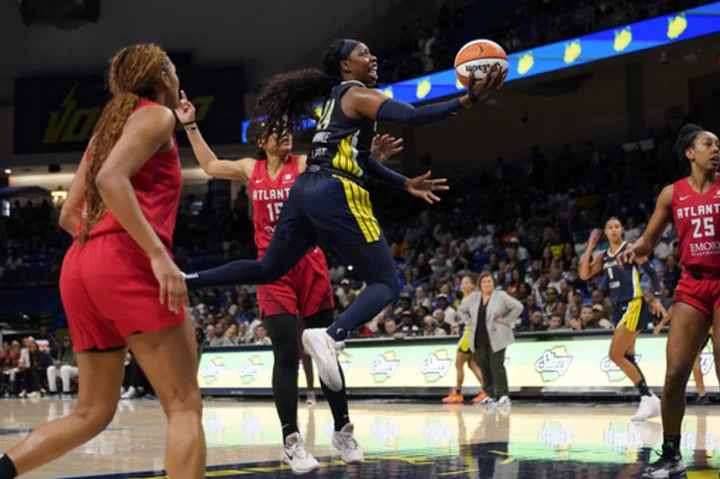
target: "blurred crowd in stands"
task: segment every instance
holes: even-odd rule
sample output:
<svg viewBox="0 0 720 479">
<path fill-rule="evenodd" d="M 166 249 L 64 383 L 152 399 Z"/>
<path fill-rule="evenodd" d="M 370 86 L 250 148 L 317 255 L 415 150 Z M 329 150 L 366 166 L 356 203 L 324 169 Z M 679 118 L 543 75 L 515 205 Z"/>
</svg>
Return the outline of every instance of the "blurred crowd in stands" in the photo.
<svg viewBox="0 0 720 479">
<path fill-rule="evenodd" d="M 549 160 L 538 145 L 532 147 L 526 160 L 509 164 L 499 157 L 491 170 L 479 172 L 443 171 L 450 179 L 451 189 L 439 204 L 431 208 L 401 192 L 370 184 L 374 207 L 395 256 L 403 296 L 353 335 L 358 338 L 457 335 L 463 330 L 455 314 L 462 295 L 458 287 L 464 274 L 491 271 L 500 286 L 527 306 L 516 331 L 577 330 L 612 327 L 606 286 L 599 276 L 587 283 L 580 280 L 577 269 L 591 229 L 602 228 L 606 219 L 615 215 L 624 222 L 628 242 L 640 236 L 662 185 L 683 175 L 683 167 L 672 154 L 674 131 L 668 127 L 660 132 L 649 132 L 648 140 L 602 151 L 589 141 L 581 152 L 566 146 L 558 157 Z M 255 256 L 247 201 L 242 190 L 227 210 L 210 208 L 214 201 L 209 195 L 199 209 L 195 198 L 184 199 L 176 232 L 176 259 L 185 272 Z M 55 226 L 57 213 L 47 201 L 14 206 L 10 216 L 0 220 L 6 240 L 3 279 L 7 286 L 32 285 L 29 265 L 37 265 L 36 257 L 43 256 L 44 278 L 56 282 L 63 251 L 71 239 Z M 241 285 L 230 288 L 209 288 L 191 293 L 191 310 L 200 346 L 265 345 L 270 341 L 261 320 L 253 285 Z M 664 282 L 663 296 L 668 304 L 680 275 L 674 228 L 668 227 L 651 261 Z M 343 264 L 332 252 L 327 252 L 338 315 L 348 307 L 364 287 L 350 264 Z M 15 362 L 5 359 L 4 372 L 28 366 L 17 357 Z M 11 344 L 6 359 L 19 349 Z M 36 388 L 26 383 L 25 390 Z"/>
</svg>

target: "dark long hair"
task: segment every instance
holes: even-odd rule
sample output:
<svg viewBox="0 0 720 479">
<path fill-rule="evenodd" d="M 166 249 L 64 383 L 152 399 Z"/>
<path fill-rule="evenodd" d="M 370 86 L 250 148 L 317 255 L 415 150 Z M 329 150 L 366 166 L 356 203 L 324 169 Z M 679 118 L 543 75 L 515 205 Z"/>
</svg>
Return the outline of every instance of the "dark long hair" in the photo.
<svg viewBox="0 0 720 479">
<path fill-rule="evenodd" d="M 690 123 L 683 126 L 680 130 L 676 142 L 674 146 L 674 150 L 681 162 L 689 167 L 690 165 L 690 161 L 685 154 L 686 150 L 694 145 L 695 139 L 700 132 L 704 131 L 704 127 Z"/>
<path fill-rule="evenodd" d="M 314 104 L 320 99 L 329 95 L 333 87 L 341 82 L 340 53 L 347 40 L 343 39 L 333 43 L 326 52 L 323 63 L 323 70 L 317 69 L 306 69 L 275 75 L 262 87 L 256 99 L 254 115 L 258 117 L 263 117 L 264 128 L 262 132 L 265 139 L 274 133 L 288 130 L 298 130 L 302 128 L 303 117 L 311 118 L 317 120 L 318 116 L 314 110 Z"/>
</svg>

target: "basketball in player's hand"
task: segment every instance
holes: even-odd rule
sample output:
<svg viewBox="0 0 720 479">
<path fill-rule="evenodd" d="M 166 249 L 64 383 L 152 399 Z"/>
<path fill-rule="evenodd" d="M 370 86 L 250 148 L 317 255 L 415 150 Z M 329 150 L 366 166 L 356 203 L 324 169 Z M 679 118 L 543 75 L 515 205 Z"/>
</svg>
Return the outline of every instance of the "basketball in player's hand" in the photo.
<svg viewBox="0 0 720 479">
<path fill-rule="evenodd" d="M 466 87 L 469 85 L 470 78 L 474 76 L 476 80 L 482 80 L 490 72 L 493 65 L 497 63 L 500 67 L 500 73 L 504 75 L 508 73 L 508 56 L 502 47 L 493 41 L 481 39 L 472 41 L 463 46 L 457 54 L 455 60 L 455 69 L 456 75 L 460 83 Z"/>
</svg>

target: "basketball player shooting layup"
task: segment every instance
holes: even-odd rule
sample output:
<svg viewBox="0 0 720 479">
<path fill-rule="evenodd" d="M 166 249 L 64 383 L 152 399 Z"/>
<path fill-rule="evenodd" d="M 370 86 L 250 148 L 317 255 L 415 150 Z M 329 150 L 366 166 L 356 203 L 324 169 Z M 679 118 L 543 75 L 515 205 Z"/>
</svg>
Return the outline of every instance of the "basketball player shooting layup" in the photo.
<svg viewBox="0 0 720 479">
<path fill-rule="evenodd" d="M 370 156 L 370 146 L 377 120 L 409 126 L 428 125 L 452 116 L 484 99 L 502 85 L 505 75 L 496 63 L 482 81 L 472 81 L 466 94 L 450 100 L 416 108 L 406 103 L 391 99 L 373 87 L 377 82 L 377 60 L 363 43 L 353 40 L 339 40 L 331 45 L 324 59 L 324 71 L 309 69 L 274 76 L 258 95 L 256 113 L 265 117 L 268 135 L 302 126 L 303 116 L 314 116 L 314 104 L 319 99 L 326 98 L 308 158 L 308 169 L 294 183 L 265 256 L 260 261 L 237 261 L 221 267 L 188 275 L 188 287 L 244 283 L 267 284 L 277 281 L 299 262 L 317 242 L 329 245 L 354 267 L 367 286 L 348 309 L 327 329 L 307 329 L 303 335 L 303 345 L 316 362 L 321 379 L 334 391 L 342 390 L 343 381 L 336 353 L 349 333 L 375 316 L 400 293 L 395 265 L 388 245 L 373 214 L 368 193 L 363 184 L 366 177 L 370 176 L 432 203 L 439 200 L 434 191 L 448 189 L 444 179 L 430 180 L 430 173 L 410 179 L 385 167 Z"/>
<path fill-rule="evenodd" d="M 312 387 L 312 363 L 298 343 L 304 327 L 326 327 L 333 323 L 333 292 L 324 252 L 315 246 L 288 273 L 272 284 L 258 286 L 257 293 L 261 313 L 271 339 L 274 359 L 272 388 L 275 403 L 282 429 L 284 461 L 290 465 L 294 473 L 303 474 L 319 468 L 319 463 L 305 448 L 297 423 L 298 397 L 298 358 L 301 357 L 308 380 L 308 388 Z M 293 138 L 289 131 L 271 135 L 266 135 L 264 122 L 252 121 L 247 134 L 249 142 L 255 146 L 257 159 L 219 160 L 204 140 L 195 121 L 195 109 L 181 91 L 181 102 L 176 114 L 184 126 L 196 157 L 206 173 L 214 177 L 248 182 L 248 189 L 252 201 L 255 238 L 259 260 L 264 256 L 278 223 L 279 216 L 292 185 L 299 175 L 306 170 L 308 156 L 292 154 Z M 335 427 L 331 442 L 341 453 L 342 460 L 348 464 L 363 462 L 364 456 L 353 436 L 353 425 L 350 421 L 345 387 L 338 391 L 331 391 L 321 380 L 321 387 L 332 411 Z M 373 139 L 371 150 L 374 157 L 382 161 L 402 150 L 401 141 L 384 134 Z"/>
</svg>

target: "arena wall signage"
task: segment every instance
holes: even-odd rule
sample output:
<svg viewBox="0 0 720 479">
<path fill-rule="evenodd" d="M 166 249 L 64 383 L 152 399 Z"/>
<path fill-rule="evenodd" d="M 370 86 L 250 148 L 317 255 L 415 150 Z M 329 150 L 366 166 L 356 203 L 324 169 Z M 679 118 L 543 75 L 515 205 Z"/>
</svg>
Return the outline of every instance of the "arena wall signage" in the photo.
<svg viewBox="0 0 720 479">
<path fill-rule="evenodd" d="M 511 391 L 538 391 L 567 394 L 614 393 L 633 390 L 631 383 L 624 374 L 608 357 L 609 337 L 580 338 L 576 336 L 563 339 L 519 341 L 510 346 L 506 354 L 506 363 Z M 455 368 L 456 340 L 443 341 L 376 341 L 364 346 L 362 341 L 353 343 L 340 354 L 339 358 L 350 393 L 363 394 L 375 389 L 394 395 L 401 391 L 405 394 L 420 393 L 443 394 L 455 385 Z M 204 394 L 270 394 L 273 358 L 270 348 L 239 348 L 216 348 L 205 351 L 201 357 L 198 378 Z M 666 337 L 640 336 L 637 345 L 637 359 L 641 364 L 649 386 L 660 389 L 664 383 Z M 712 391 L 718 386 L 711 346 L 702 351 L 701 362 L 706 384 Z M 300 386 L 305 387 L 304 374 L 300 374 Z M 473 380 L 466 385 L 472 388 Z M 694 387 L 691 379 L 690 390 Z"/>
<path fill-rule="evenodd" d="M 102 75 L 19 78 L 15 82 L 14 115 L 14 153 L 19 154 L 28 154 L 84 151 L 95 124 L 109 96 Z M 230 144 L 238 142 L 238 126 L 244 118 L 244 74 L 242 68 L 220 68 L 179 72 L 181 85 L 197 108 L 198 118 L 209 144 Z M 188 144 L 184 134 L 176 136 L 181 145 Z"/>
<path fill-rule="evenodd" d="M 710 34 L 720 32 L 720 1 L 688 10 L 602 31 L 561 42 L 546 45 L 509 55 L 509 71 L 506 82 L 527 78 L 596 61 L 645 50 Z M 457 94 L 465 88 L 457 81 L 454 69 L 444 71 L 392 84 L 381 88 L 389 97 L 411 103 L 419 103 Z M 242 130 L 243 134 L 243 142 L 246 142 L 246 130 L 249 122 L 244 122 Z"/>
</svg>

